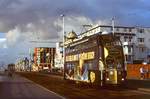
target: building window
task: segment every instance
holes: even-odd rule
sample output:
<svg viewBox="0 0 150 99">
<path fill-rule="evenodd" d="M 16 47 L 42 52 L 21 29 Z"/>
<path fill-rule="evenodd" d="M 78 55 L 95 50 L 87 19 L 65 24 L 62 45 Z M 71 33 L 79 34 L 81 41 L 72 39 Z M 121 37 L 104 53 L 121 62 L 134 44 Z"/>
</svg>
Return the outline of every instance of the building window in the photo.
<svg viewBox="0 0 150 99">
<path fill-rule="evenodd" d="M 119 31 L 119 28 L 116 28 L 116 31 Z"/>
<path fill-rule="evenodd" d="M 127 28 L 124 28 L 124 32 L 127 32 Z"/>
<path fill-rule="evenodd" d="M 144 42 L 144 38 L 138 38 L 138 42 Z"/>
<path fill-rule="evenodd" d="M 130 35 L 129 40 L 130 43 L 132 41 L 132 37 Z"/>
<path fill-rule="evenodd" d="M 143 47 L 139 47 L 139 52 L 144 52 L 145 50 L 145 48 Z"/>
<path fill-rule="evenodd" d="M 128 46 L 128 52 L 131 53 L 132 47 L 130 46 Z"/>
<path fill-rule="evenodd" d="M 129 39 L 128 38 L 127 36 L 124 36 L 124 40 L 125 42 Z"/>
<path fill-rule="evenodd" d="M 133 29 L 129 28 L 129 32 L 132 32 L 132 30 Z"/>
<path fill-rule="evenodd" d="M 136 30 L 140 33 L 144 33 L 144 29 L 138 29 Z"/>
</svg>

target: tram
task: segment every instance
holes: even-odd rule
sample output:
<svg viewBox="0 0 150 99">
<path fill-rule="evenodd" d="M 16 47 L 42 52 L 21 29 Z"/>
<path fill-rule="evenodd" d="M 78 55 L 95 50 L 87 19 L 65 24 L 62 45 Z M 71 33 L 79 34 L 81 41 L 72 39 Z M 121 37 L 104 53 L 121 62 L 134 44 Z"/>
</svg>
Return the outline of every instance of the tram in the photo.
<svg viewBox="0 0 150 99">
<path fill-rule="evenodd" d="M 64 77 L 65 79 L 90 83 L 101 84 L 99 85 L 112 84 L 122 84 L 126 79 L 126 73 L 124 59 L 123 48 L 120 39 L 118 38 L 114 35 L 112 33 L 108 34 L 97 33 L 92 35 L 83 37 L 79 39 L 75 34 L 72 33 L 72 35 L 74 35 L 74 38 L 68 43 L 65 42 L 65 58 L 64 73 Z"/>
</svg>

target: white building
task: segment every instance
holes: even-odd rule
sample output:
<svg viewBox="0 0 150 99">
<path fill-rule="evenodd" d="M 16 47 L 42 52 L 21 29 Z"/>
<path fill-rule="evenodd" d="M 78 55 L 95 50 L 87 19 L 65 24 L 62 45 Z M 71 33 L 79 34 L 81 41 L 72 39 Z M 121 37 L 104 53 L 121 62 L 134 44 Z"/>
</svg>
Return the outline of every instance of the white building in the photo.
<svg viewBox="0 0 150 99">
<path fill-rule="evenodd" d="M 63 49 L 62 42 L 58 42 L 57 44 L 56 42 L 56 50 L 55 63 L 55 67 L 58 68 L 63 68 L 64 67 L 63 62 Z"/>
<path fill-rule="evenodd" d="M 150 27 L 135 27 L 136 36 L 135 49 L 136 53 L 134 59 L 139 60 L 144 60 L 146 62 L 150 62 L 148 61 L 148 57 L 150 54 Z"/>
</svg>

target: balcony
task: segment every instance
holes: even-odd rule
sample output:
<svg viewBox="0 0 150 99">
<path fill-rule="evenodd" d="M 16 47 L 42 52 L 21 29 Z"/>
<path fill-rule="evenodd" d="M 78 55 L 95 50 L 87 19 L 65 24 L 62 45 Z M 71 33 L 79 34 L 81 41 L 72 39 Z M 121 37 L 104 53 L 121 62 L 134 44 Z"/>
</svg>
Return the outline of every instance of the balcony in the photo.
<svg viewBox="0 0 150 99">
<path fill-rule="evenodd" d="M 138 42 L 138 46 L 144 46 L 145 45 L 144 42 Z"/>
</svg>

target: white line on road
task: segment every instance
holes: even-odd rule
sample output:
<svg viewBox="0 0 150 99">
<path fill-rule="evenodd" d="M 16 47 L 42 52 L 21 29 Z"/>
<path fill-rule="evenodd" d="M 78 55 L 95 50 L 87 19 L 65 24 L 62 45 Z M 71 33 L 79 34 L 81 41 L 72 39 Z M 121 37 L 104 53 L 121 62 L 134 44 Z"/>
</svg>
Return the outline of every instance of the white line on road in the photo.
<svg viewBox="0 0 150 99">
<path fill-rule="evenodd" d="M 140 93 L 138 94 L 143 94 L 150 95 L 150 93 L 148 92 L 137 90 L 133 90 L 130 92 Z"/>
</svg>

